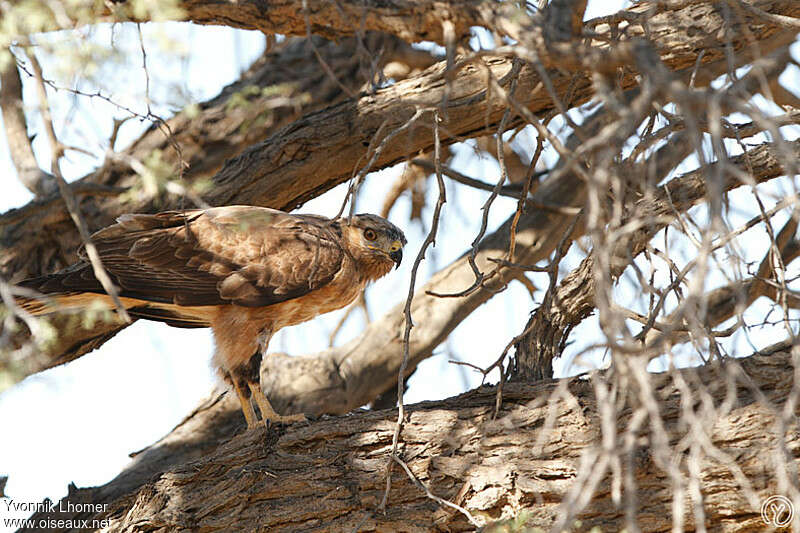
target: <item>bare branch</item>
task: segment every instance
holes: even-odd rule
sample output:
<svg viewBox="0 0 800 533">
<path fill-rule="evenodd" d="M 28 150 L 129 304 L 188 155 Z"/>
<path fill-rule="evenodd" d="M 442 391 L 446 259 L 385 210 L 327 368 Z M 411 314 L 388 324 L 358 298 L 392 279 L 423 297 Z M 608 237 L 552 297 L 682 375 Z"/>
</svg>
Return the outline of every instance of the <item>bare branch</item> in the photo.
<svg viewBox="0 0 800 533">
<path fill-rule="evenodd" d="M 437 169 L 436 174 L 439 191 L 438 199 L 434 209 L 430 229 L 416 257 L 412 270 L 408 293 L 403 312 L 404 330 L 402 340 L 402 356 L 398 371 L 397 388 L 398 415 L 392 440 L 391 458 L 403 465 L 398 455 L 398 444 L 404 421 L 404 381 L 407 376 L 410 348 L 410 335 L 414 324 L 412 318 L 412 303 L 414 295 L 417 274 L 419 266 L 424 257 L 428 247 L 435 242 L 437 234 L 442 207 L 446 201 L 446 196 L 443 178 L 440 170 L 441 164 L 439 129 L 439 115 L 437 111 L 433 114 L 435 139 L 434 150 L 434 163 Z M 378 510 L 385 510 L 391 486 L 391 471 L 392 463 L 387 464 L 386 488 Z"/>
<path fill-rule="evenodd" d="M 0 75 L 0 106 L 11 158 L 17 171 L 18 178 L 28 190 L 38 197 L 52 195 L 57 189 L 54 177 L 40 169 L 33 152 L 31 140 L 28 134 L 27 123 L 25 118 L 21 79 L 15 61 L 9 61 L 5 69 Z"/>
<path fill-rule="evenodd" d="M 594 260 L 590 257 L 583 260 L 580 266 L 564 278 L 559 285 L 551 306 L 538 308 L 525 328 L 529 333 L 523 345 L 530 345 L 522 351 L 518 348 L 518 358 L 528 355 L 533 359 L 517 363 L 522 376 L 546 379 L 552 375 L 552 360 L 559 356 L 568 333 L 595 309 Z M 611 277 L 618 277 L 638 254 L 642 252 L 652 237 L 665 226 L 664 221 L 674 219 L 673 210 L 682 213 L 706 196 L 706 173 L 713 171 L 708 168 L 702 168 L 670 181 L 658 189 L 658 196 L 641 198 L 629 210 L 639 219 L 648 221 L 647 225 L 631 233 L 621 232 L 610 252 Z M 713 163 L 710 167 L 723 166 L 726 173 L 722 191 L 729 191 L 743 184 L 731 170 L 738 168 L 752 168 L 752 179 L 758 184 L 783 174 L 782 159 L 773 145 L 762 145 L 730 159 L 727 164 Z M 794 142 L 791 147 L 800 155 L 800 143 Z"/>
</svg>

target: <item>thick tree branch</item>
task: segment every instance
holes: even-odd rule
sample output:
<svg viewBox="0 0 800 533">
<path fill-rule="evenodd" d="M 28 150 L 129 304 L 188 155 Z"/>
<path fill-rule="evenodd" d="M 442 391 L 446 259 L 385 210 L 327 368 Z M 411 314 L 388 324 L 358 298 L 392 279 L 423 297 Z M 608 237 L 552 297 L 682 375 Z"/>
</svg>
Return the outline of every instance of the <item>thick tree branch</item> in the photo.
<svg viewBox="0 0 800 533">
<path fill-rule="evenodd" d="M 394 410 L 363 412 L 281 429 L 251 431 L 228 437 L 244 425 L 221 413 L 234 412 L 233 398 L 210 399 L 163 441 L 139 454 L 125 472 L 104 487 L 72 490 L 62 503 L 108 504 L 100 513 L 39 513 L 33 519 L 107 518 L 113 529 L 201 529 L 297 531 L 407 530 L 410 525 L 420 530 L 445 529 L 452 531 L 473 530 L 462 514 L 434 504 L 401 470 L 393 474 L 391 502 L 385 514 L 373 513 L 382 495 L 386 451 L 391 445 Z M 494 388 L 482 388 L 451 399 L 410 406 L 402 437 L 404 459 L 414 476 L 438 496 L 456 503 L 484 522 L 525 516 L 527 526 L 549 529 L 585 468 L 580 459 L 590 457 L 608 431 L 596 394 L 598 376 L 532 384 L 506 384 L 500 414 L 493 420 Z M 792 357 L 785 345 L 739 361 L 651 376 L 665 433 L 656 437 L 646 427 L 636 430 L 640 407 L 630 396 L 620 400 L 619 415 L 613 418 L 614 447 L 623 447 L 629 431 L 636 435 L 636 445 L 628 451 L 632 460 L 623 466 L 635 485 L 632 517 L 642 531 L 666 531 L 674 525 L 673 486 L 651 450 L 660 437 L 675 445 L 674 462 L 690 462 L 690 450 L 678 444 L 697 435 L 688 427 L 683 397 L 676 389 L 683 383 L 705 383 L 703 405 L 721 406 L 718 420 L 705 428 L 708 448 L 699 480 L 706 526 L 722 530 L 762 530 L 759 500 L 778 493 L 779 462 L 773 462 L 776 438 L 795 450 L 800 444 L 796 427 L 783 434 L 777 415 L 792 398 Z M 596 526 L 613 532 L 629 526 L 623 504 L 610 488 L 612 476 L 607 475 L 578 515 L 582 531 Z M 794 476 L 800 463 L 797 457 L 790 457 L 787 466 Z M 686 527 L 694 525 L 690 506 L 684 506 Z"/>
<path fill-rule="evenodd" d="M 257 0 L 240 0 L 234 3 L 203 0 L 177 0 L 177 10 L 153 10 L 160 21 L 169 18 L 207 25 L 216 25 L 249 30 L 257 30 L 269 35 L 306 36 L 308 32 L 332 40 L 357 35 L 366 31 L 377 31 L 396 36 L 408 42 L 431 41 L 444 45 L 446 38 L 443 20 L 451 25 L 451 31 L 458 38 L 466 36 L 472 26 L 494 27 L 495 21 L 505 15 L 524 16 L 524 12 L 510 6 L 483 0 L 437 0 L 426 2 L 403 0 L 388 3 L 345 0 L 333 3 L 319 0 L 264 2 Z M 146 23 L 151 12 L 137 13 L 130 9 L 130 3 L 125 0 L 117 0 L 98 11 L 97 3 L 84 0 L 72 2 L 63 10 L 68 19 L 54 17 L 48 21 L 50 30 L 64 29 L 63 22 L 78 25 L 100 22 L 133 20 Z"/>
<path fill-rule="evenodd" d="M 331 3 L 318 0 L 272 2 L 268 4 L 255 0 L 245 0 L 234 3 L 199 0 L 182 0 L 177 3 L 176 19 L 260 31 L 269 34 L 305 36 L 309 32 L 331 39 L 352 36 L 364 31 L 372 30 L 394 35 L 409 42 L 432 41 L 442 45 L 448 45 L 448 32 L 457 39 L 467 36 L 471 27 L 481 26 L 518 39 L 529 36 L 531 27 L 543 30 L 549 43 L 564 43 L 564 36 L 577 34 L 582 28 L 582 15 L 586 1 L 557 2 L 544 17 L 528 13 L 509 4 L 477 0 L 437 0 L 425 2 L 400 1 L 389 4 L 348 0 Z M 601 22 L 619 26 L 628 37 L 643 36 L 636 24 L 646 23 L 664 13 L 670 13 L 674 25 L 675 20 L 688 21 L 699 30 L 686 45 L 691 47 L 702 32 L 702 24 L 717 7 L 709 0 L 691 2 L 642 2 L 617 15 L 603 18 Z M 797 31 L 798 10 L 785 11 L 792 1 L 748 0 L 740 12 L 752 21 Z M 93 22 L 129 20 L 134 14 L 127 10 L 125 0 L 113 3 L 117 12 L 96 10 L 97 3 L 71 2 L 65 12 L 72 15 L 72 24 L 85 24 Z M 52 29 L 63 29 L 59 18 L 53 17 L 50 23 Z M 596 22 L 584 25 L 598 32 Z M 657 32 L 662 31 L 657 20 L 652 28 Z M 719 26 L 720 19 L 708 21 Z M 93 13 L 93 20 L 88 19 L 86 13 Z M 160 13 L 162 19 L 171 13 Z M 600 35 L 599 43 L 606 42 Z"/>
<path fill-rule="evenodd" d="M 365 29 L 391 34 L 409 42 L 431 41 L 444 45 L 446 41 L 443 20 L 452 25 L 453 31 L 458 38 L 468 35 L 470 26 L 489 26 L 502 12 L 507 11 L 501 4 L 482 0 L 466 0 L 422 2 L 403 0 L 391 3 L 342 1 L 335 3 L 318 0 L 271 2 L 266 13 L 262 2 L 251 0 L 229 4 L 203 0 L 186 0 L 181 3 L 187 19 L 200 24 L 224 25 L 265 32 L 292 35 L 305 35 L 308 21 L 312 33 L 331 39 L 352 35 Z"/>
</svg>

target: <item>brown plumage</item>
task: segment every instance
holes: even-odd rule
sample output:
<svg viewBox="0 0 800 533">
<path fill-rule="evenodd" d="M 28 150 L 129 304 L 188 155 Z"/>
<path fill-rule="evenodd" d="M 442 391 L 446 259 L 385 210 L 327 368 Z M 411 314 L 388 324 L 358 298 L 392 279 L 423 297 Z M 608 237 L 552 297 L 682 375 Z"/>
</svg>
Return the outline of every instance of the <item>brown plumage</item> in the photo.
<svg viewBox="0 0 800 533">
<path fill-rule="evenodd" d="M 301 323 L 351 303 L 368 283 L 383 276 L 400 263 L 406 240 L 401 230 L 380 216 L 365 214 L 333 220 L 313 215 L 294 215 L 271 209 L 251 206 L 231 206 L 219 208 L 121 216 L 117 223 L 95 233 L 91 238 L 130 315 L 135 317 L 159 321 L 178 327 L 212 327 L 216 345 L 215 364 L 236 389 L 249 427 L 257 421 L 249 399 L 253 395 L 265 421 L 293 421 L 303 416 L 282 417 L 273 411 L 259 385 L 259 364 L 273 334 L 283 327 Z M 111 300 L 93 274 L 91 264 L 84 258 L 82 262 L 54 274 L 23 281 L 20 285 L 48 295 L 46 300 L 20 298 L 21 307 L 38 316 L 59 309 L 88 306 L 98 301 L 112 308 Z"/>
</svg>

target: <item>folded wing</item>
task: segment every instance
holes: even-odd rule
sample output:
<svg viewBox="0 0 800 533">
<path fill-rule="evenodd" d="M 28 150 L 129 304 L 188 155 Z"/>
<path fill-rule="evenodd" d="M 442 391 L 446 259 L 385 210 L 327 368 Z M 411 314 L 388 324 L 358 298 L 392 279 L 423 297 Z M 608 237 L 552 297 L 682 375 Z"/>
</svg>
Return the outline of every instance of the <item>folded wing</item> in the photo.
<svg viewBox="0 0 800 533">
<path fill-rule="evenodd" d="M 342 266 L 344 252 L 337 241 L 336 227 L 327 218 L 310 215 L 292 215 L 270 209 L 251 206 L 230 206 L 210 209 L 167 212 L 154 215 L 122 215 L 117 223 L 96 233 L 92 239 L 112 280 L 119 287 L 121 297 L 170 306 L 209 306 L 231 304 L 250 307 L 266 306 L 299 297 L 330 282 Z M 103 288 L 95 278 L 90 264 L 85 261 L 55 274 L 22 283 L 44 293 L 65 293 L 86 292 L 104 294 Z M 139 313 L 142 317 L 170 322 L 170 312 L 162 311 L 159 317 L 155 311 L 151 315 Z"/>
</svg>

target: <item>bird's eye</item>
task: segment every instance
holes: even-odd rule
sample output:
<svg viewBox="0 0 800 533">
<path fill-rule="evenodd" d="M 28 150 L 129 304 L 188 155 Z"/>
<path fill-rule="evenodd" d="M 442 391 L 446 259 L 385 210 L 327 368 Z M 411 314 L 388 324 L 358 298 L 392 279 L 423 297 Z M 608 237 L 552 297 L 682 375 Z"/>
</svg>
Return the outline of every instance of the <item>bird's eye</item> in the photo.
<svg viewBox="0 0 800 533">
<path fill-rule="evenodd" d="M 369 241 L 374 241 L 377 237 L 377 235 L 375 231 L 371 229 L 366 229 L 364 232 L 364 237 Z"/>
</svg>

